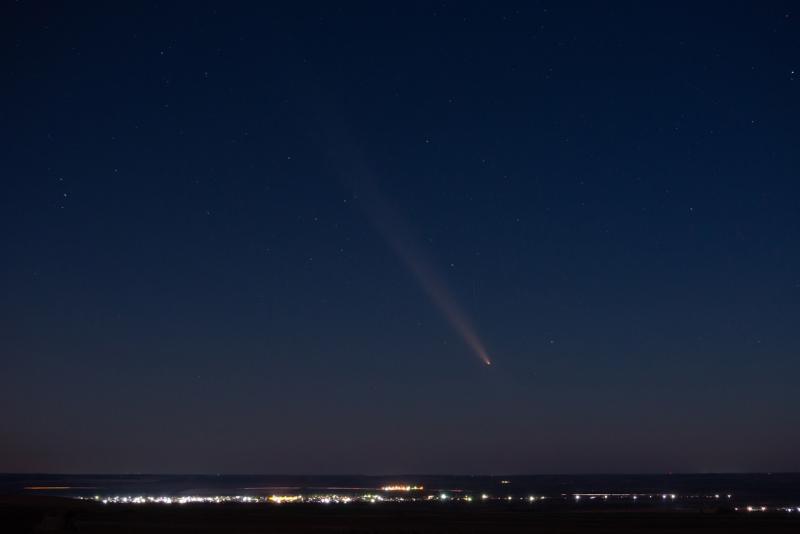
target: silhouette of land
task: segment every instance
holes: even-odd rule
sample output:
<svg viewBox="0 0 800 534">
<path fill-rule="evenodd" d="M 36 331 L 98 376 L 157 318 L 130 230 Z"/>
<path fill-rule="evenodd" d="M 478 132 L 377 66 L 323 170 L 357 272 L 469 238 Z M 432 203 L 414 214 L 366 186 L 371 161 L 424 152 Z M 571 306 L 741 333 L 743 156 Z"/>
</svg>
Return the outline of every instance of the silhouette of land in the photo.
<svg viewBox="0 0 800 534">
<path fill-rule="evenodd" d="M 534 509 L 513 505 L 478 505 L 471 507 L 423 503 L 341 506 L 299 505 L 271 506 L 249 504 L 166 506 L 104 505 L 95 502 L 42 496 L 10 496 L 0 498 L 0 524 L 3 532 L 156 533 L 168 532 L 283 533 L 385 533 L 400 534 L 557 532 L 562 533 L 586 533 L 651 532 L 655 533 L 732 532 L 798 532 L 800 518 L 785 514 L 742 514 L 723 508 L 705 508 L 666 511 L 662 508 L 632 508 L 622 505 L 613 507 L 572 509 L 564 504 Z"/>
</svg>

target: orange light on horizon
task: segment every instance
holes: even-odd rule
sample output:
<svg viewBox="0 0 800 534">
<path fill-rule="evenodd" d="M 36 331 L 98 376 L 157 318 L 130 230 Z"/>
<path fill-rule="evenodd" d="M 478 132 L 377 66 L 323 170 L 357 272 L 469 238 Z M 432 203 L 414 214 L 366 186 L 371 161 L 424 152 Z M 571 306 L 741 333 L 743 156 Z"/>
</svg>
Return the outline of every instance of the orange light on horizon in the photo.
<svg viewBox="0 0 800 534">
<path fill-rule="evenodd" d="M 389 492 L 396 491 L 401 491 L 405 492 L 412 491 L 420 491 L 424 489 L 424 486 L 401 485 L 389 485 L 381 487 L 381 490 Z"/>
<path fill-rule="evenodd" d="M 303 497 L 299 495 L 271 495 L 268 500 L 271 502 L 278 504 L 284 503 L 299 502 L 303 500 Z"/>
</svg>

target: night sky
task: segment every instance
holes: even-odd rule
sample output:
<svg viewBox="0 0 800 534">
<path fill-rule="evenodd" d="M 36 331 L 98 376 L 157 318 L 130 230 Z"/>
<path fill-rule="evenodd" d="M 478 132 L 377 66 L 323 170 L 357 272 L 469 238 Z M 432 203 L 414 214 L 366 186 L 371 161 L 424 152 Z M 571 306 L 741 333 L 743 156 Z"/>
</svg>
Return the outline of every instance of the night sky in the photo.
<svg viewBox="0 0 800 534">
<path fill-rule="evenodd" d="M 0 13 L 0 95 L 0 471 L 148 473 L 477 473 L 800 471 L 800 238 L 800 13 L 791 2 L 488 2 L 152 3 L 5 2 Z"/>
</svg>

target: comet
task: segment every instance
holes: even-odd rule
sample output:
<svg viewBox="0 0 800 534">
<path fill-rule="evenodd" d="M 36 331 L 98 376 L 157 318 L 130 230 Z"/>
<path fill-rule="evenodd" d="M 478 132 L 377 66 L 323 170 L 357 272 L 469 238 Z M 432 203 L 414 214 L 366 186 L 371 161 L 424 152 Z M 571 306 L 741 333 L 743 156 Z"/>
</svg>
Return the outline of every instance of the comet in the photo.
<svg viewBox="0 0 800 534">
<path fill-rule="evenodd" d="M 353 192 L 363 210 L 397 256 L 413 275 L 423 290 L 466 345 L 485 366 L 492 366 L 492 359 L 468 316 L 450 291 L 444 279 L 434 267 L 432 262 L 418 245 L 408 225 L 375 185 L 375 175 L 352 137 L 344 126 L 344 122 L 332 118 L 330 113 L 320 112 L 320 116 L 329 118 L 317 124 L 315 137 L 345 186 Z"/>
<path fill-rule="evenodd" d="M 492 361 L 484 344 L 479 337 L 472 323 L 449 289 L 443 277 L 437 272 L 432 263 L 417 244 L 408 227 L 397 212 L 378 190 L 364 179 L 357 188 L 360 204 L 375 226 L 383 236 L 398 257 L 414 276 L 421 287 L 451 326 L 459 335 L 465 343 L 484 365 L 491 366 Z"/>
</svg>

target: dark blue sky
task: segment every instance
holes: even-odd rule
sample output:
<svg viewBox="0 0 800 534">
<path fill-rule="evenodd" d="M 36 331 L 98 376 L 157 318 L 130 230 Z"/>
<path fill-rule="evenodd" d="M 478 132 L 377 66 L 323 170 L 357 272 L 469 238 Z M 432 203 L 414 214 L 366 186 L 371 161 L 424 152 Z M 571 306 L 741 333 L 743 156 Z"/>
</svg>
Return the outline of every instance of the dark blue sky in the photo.
<svg viewBox="0 0 800 534">
<path fill-rule="evenodd" d="M 0 471 L 262 473 L 503 473 L 800 470 L 800 393 L 797 387 L 800 344 L 800 13 L 791 2 L 301 3 L 71 3 L 21 2 L 2 7 L 0 194 Z M 465 317 L 494 362 L 485 367 L 442 311 L 431 284 Z"/>
</svg>

